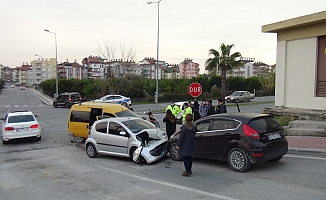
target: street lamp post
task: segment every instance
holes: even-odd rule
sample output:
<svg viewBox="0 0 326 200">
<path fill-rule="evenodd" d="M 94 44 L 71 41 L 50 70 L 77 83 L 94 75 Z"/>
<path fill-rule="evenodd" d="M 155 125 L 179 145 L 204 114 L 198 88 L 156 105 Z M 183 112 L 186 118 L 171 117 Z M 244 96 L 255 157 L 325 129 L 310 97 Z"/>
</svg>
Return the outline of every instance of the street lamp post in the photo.
<svg viewBox="0 0 326 200">
<path fill-rule="evenodd" d="M 57 44 L 56 33 L 50 31 L 46 29 L 43 30 L 46 32 L 47 32 L 51 33 L 55 35 L 55 44 L 56 58 L 56 91 L 55 98 L 58 97 L 58 70 L 57 55 Z"/>
<path fill-rule="evenodd" d="M 157 3 L 158 7 L 158 24 L 157 39 L 157 54 L 156 69 L 156 89 L 155 96 L 156 110 L 158 110 L 158 73 L 159 63 L 158 65 L 159 59 L 159 3 L 162 1 L 160 0 L 157 2 L 152 2 L 154 1 L 147 2 L 147 4 L 156 3 Z"/>
</svg>

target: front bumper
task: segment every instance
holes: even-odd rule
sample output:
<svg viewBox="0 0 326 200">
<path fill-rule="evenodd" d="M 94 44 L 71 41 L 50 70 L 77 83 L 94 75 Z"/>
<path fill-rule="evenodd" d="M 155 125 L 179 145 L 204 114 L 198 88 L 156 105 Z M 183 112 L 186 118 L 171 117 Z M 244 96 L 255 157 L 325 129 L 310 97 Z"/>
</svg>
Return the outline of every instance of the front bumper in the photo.
<svg viewBox="0 0 326 200">
<path fill-rule="evenodd" d="M 168 151 L 167 146 L 168 148 L 168 141 L 164 140 L 154 145 L 152 143 L 151 145 L 147 147 L 143 147 L 141 154 L 144 159 L 145 159 L 147 163 L 152 163 L 162 158 L 166 155 Z"/>
</svg>

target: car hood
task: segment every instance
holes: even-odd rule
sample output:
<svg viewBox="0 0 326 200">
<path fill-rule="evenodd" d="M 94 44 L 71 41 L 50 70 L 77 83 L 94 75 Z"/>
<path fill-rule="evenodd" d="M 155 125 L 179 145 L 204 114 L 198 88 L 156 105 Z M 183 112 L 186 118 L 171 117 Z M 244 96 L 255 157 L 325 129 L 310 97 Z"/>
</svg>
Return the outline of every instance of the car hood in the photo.
<svg viewBox="0 0 326 200">
<path fill-rule="evenodd" d="M 152 139 L 162 139 L 164 136 L 163 132 L 159 129 L 145 129 L 136 134 L 137 135 L 139 135 L 137 136 L 143 135 L 147 133 L 148 137 Z"/>
</svg>

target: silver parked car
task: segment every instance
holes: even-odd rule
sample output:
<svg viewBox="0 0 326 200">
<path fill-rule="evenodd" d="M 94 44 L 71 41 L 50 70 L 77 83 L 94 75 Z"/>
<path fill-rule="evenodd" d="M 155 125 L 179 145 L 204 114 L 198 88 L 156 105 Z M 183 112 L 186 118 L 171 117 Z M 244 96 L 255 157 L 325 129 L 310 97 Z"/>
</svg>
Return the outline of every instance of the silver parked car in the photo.
<svg viewBox="0 0 326 200">
<path fill-rule="evenodd" d="M 132 159 L 136 164 L 145 162 L 150 163 L 154 162 L 165 156 L 167 152 L 168 139 L 167 135 L 153 124 L 143 119 L 132 117 L 119 117 L 117 118 L 109 118 L 96 121 L 92 126 L 87 140 L 85 141 L 86 152 L 89 157 L 94 158 L 99 154 L 133 158 Z"/>
<path fill-rule="evenodd" d="M 225 97 L 225 101 L 229 103 L 232 102 L 248 102 L 252 99 L 252 95 L 251 97 L 250 92 L 246 91 L 235 91 L 230 95 Z"/>
</svg>

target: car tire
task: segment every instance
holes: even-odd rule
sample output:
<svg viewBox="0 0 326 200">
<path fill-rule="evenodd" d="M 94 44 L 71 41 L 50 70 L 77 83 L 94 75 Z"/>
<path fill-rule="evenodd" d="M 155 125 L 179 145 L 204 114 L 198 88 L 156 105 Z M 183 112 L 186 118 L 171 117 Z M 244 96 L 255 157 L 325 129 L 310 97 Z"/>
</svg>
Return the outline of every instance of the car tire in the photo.
<svg viewBox="0 0 326 200">
<path fill-rule="evenodd" d="M 87 155 L 91 158 L 96 158 L 98 154 L 96 149 L 94 145 L 95 144 L 89 143 L 87 143 L 86 147 L 86 151 Z"/>
<path fill-rule="evenodd" d="M 237 100 L 236 98 L 235 103 L 239 103 L 240 102 L 238 98 Z"/>
<path fill-rule="evenodd" d="M 57 108 L 58 107 L 57 103 L 55 103 L 53 104 L 54 108 Z"/>
<path fill-rule="evenodd" d="M 40 141 L 41 140 L 41 136 L 36 139 L 38 141 Z"/>
<path fill-rule="evenodd" d="M 241 149 L 237 148 L 234 148 L 230 150 L 228 154 L 228 162 L 230 167 L 235 171 L 240 172 L 244 172 L 250 169 L 251 165 L 251 164 L 247 156 Z"/>
<path fill-rule="evenodd" d="M 283 154 L 282 156 L 275 158 L 269 161 L 273 162 L 276 162 L 282 159 L 283 158 Z"/>
<path fill-rule="evenodd" d="M 125 102 L 124 102 L 120 105 L 127 107 L 127 103 Z"/>
<path fill-rule="evenodd" d="M 85 138 L 79 137 L 74 136 L 74 140 L 78 143 L 84 143 L 85 142 Z"/>
<path fill-rule="evenodd" d="M 3 140 L 3 144 L 8 144 L 8 141 Z"/>
<path fill-rule="evenodd" d="M 141 164 L 145 162 L 145 159 L 140 155 L 138 159 L 135 161 L 133 160 L 135 164 Z M 131 152 L 130 157 L 133 158 L 134 157 L 134 153 L 137 148 L 135 147 L 134 146 L 131 150 Z"/>
<path fill-rule="evenodd" d="M 182 160 L 181 159 L 180 151 L 179 151 L 176 149 L 177 143 L 173 142 L 175 143 L 171 143 L 169 149 L 170 156 L 171 156 L 173 160 L 178 161 Z"/>
</svg>

